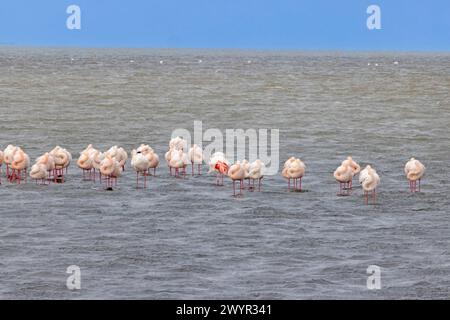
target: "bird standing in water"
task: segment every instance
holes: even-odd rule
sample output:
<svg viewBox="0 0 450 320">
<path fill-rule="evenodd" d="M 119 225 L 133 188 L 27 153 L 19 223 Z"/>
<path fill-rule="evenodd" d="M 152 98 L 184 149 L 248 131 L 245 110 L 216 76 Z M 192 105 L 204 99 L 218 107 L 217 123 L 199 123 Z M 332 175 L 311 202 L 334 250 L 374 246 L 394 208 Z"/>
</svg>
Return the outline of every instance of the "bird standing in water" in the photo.
<svg viewBox="0 0 450 320">
<path fill-rule="evenodd" d="M 338 195 L 342 195 L 341 196 L 350 194 L 350 184 L 353 178 L 353 172 L 352 168 L 349 164 L 344 162 L 334 171 L 334 177 L 339 183 L 339 191 Z"/>
<path fill-rule="evenodd" d="M 209 173 L 215 172 L 216 174 L 216 185 L 218 186 L 222 186 L 223 184 L 223 178 L 228 172 L 229 167 L 229 163 L 224 153 L 220 152 L 216 152 L 211 156 L 210 161 L 210 168 Z"/>
<path fill-rule="evenodd" d="M 246 175 L 245 170 L 240 161 L 238 161 L 228 169 L 228 176 L 230 177 L 233 182 L 233 195 L 236 196 L 236 181 L 239 181 L 239 188 L 240 190 L 239 195 L 241 195 L 244 188 L 244 180 Z"/>
<path fill-rule="evenodd" d="M 189 149 L 188 156 L 189 160 L 190 160 L 192 167 L 192 174 L 194 177 L 195 171 L 195 166 L 197 166 L 197 174 L 201 176 L 201 168 L 203 161 L 203 152 L 201 148 L 197 145 L 195 144 Z"/>
<path fill-rule="evenodd" d="M 358 163 L 357 163 L 353 160 L 351 156 L 348 156 L 347 159 L 342 162 L 342 165 L 348 165 L 352 170 L 353 176 L 354 176 L 359 173 L 361 169 Z M 349 184 L 347 188 L 352 189 L 352 179 Z"/>
<path fill-rule="evenodd" d="M 291 191 L 291 178 L 294 183 L 294 187 L 293 191 L 302 192 L 302 179 L 305 173 L 306 168 L 305 164 L 298 158 L 292 157 L 285 162 L 282 172 L 283 177 L 288 180 L 288 191 Z"/>
<path fill-rule="evenodd" d="M 139 177 L 141 174 L 144 178 L 144 188 L 146 187 L 147 183 L 148 170 L 149 170 L 150 163 L 147 157 L 140 151 L 133 150 L 132 152 L 131 165 L 136 172 L 136 186 L 138 189 L 139 185 Z"/>
<path fill-rule="evenodd" d="M 257 159 L 249 165 L 248 171 L 247 175 L 249 180 L 249 190 L 255 191 L 255 181 L 258 181 L 258 191 L 261 191 L 261 180 L 263 179 L 265 167 L 264 163 L 261 160 Z"/>
<path fill-rule="evenodd" d="M 361 171 L 359 177 L 359 181 L 361 184 L 364 191 L 364 195 L 366 204 L 370 203 L 369 202 L 369 193 L 372 193 L 372 199 L 375 204 L 376 200 L 376 196 L 377 198 L 376 189 L 380 182 L 380 178 L 375 169 L 373 169 L 369 164 L 365 169 Z"/>
<path fill-rule="evenodd" d="M 414 193 L 416 192 L 420 192 L 421 188 L 421 179 L 423 176 L 425 172 L 425 167 L 420 161 L 415 159 L 416 158 L 412 158 L 405 164 L 404 171 L 406 176 L 409 181 L 410 191 L 410 192 Z M 418 186 L 417 184 L 418 181 Z"/>
</svg>

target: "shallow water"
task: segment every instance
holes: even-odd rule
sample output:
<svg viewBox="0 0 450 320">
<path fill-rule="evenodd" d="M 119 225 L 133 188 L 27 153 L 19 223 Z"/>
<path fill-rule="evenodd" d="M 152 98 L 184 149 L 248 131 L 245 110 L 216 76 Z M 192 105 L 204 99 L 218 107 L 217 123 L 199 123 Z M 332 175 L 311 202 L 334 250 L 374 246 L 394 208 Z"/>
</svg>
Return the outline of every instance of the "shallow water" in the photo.
<svg viewBox="0 0 450 320">
<path fill-rule="evenodd" d="M 264 178 L 262 193 L 246 192 L 242 198 L 232 198 L 232 185 L 226 180 L 225 187 L 214 187 L 214 177 L 206 176 L 183 179 L 170 178 L 163 160 L 156 178 L 151 179 L 147 189 L 136 190 L 133 171 L 128 167 L 115 190 L 107 193 L 101 185 L 82 181 L 80 170 L 72 163 L 65 185 L 38 186 L 31 184 L 16 186 L 3 180 L 0 191 L 0 297 L 10 299 L 61 298 L 65 299 L 94 298 L 158 299 L 171 298 L 278 298 L 282 299 L 355 298 L 450 298 L 450 229 L 449 222 L 450 54 L 367 54 L 228 51 L 32 49 L 1 48 L 0 53 L 0 149 L 11 143 L 20 145 L 33 159 L 58 144 L 70 150 L 75 156 L 90 143 L 101 150 L 116 144 L 130 150 L 143 142 L 151 144 L 162 159 L 172 130 L 180 128 L 192 129 L 194 120 L 203 120 L 203 128 L 278 128 L 280 132 L 280 163 L 292 155 L 300 156 L 307 166 L 303 193 L 287 192 L 287 184 L 279 175 Z M 336 197 L 337 185 L 331 173 L 349 153 L 362 165 L 373 164 L 382 178 L 376 205 L 364 205 L 360 188 L 356 188 L 350 197 Z M 421 194 L 410 194 L 403 173 L 403 165 L 413 155 L 427 166 Z M 69 291 L 66 287 L 66 267 L 74 264 L 81 267 L 81 291 Z M 382 290 L 368 290 L 366 268 L 370 265 L 381 266 Z"/>
</svg>

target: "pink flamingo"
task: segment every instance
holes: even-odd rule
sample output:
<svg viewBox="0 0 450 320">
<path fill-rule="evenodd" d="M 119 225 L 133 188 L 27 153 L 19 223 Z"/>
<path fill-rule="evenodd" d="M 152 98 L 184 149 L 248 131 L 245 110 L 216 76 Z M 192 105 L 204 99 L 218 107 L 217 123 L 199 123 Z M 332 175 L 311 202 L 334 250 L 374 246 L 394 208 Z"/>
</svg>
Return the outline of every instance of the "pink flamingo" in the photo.
<svg viewBox="0 0 450 320">
<path fill-rule="evenodd" d="M 285 162 L 284 167 L 282 171 L 282 175 L 287 179 L 288 179 L 288 189 L 290 192 L 291 188 L 291 179 L 293 179 L 294 185 L 294 191 L 298 191 L 301 192 L 302 190 L 302 179 L 305 173 L 306 167 L 304 163 L 299 159 L 297 158 L 291 157 Z"/>
<path fill-rule="evenodd" d="M 421 188 L 420 182 L 424 174 L 426 169 L 424 165 L 418 160 L 414 159 L 416 158 L 411 158 L 406 164 L 404 168 L 404 171 L 407 178 L 409 180 L 410 192 L 414 193 L 416 192 L 420 192 Z M 418 181 L 418 185 L 417 187 L 417 183 Z"/>
<path fill-rule="evenodd" d="M 362 187 L 364 191 L 365 203 L 368 204 L 369 202 L 369 193 L 372 193 L 372 198 L 374 203 L 376 200 L 376 189 L 378 186 L 380 182 L 380 178 L 375 169 L 373 169 L 369 164 L 365 169 L 361 171 L 359 177 L 359 181 L 362 185 Z"/>
<path fill-rule="evenodd" d="M 195 172 L 194 168 L 196 164 L 197 166 L 197 174 L 201 176 L 201 168 L 203 161 L 203 152 L 201 148 L 198 145 L 194 144 L 190 149 L 188 153 L 188 157 L 191 163 L 192 167 L 192 176 L 194 176 Z"/>
<path fill-rule="evenodd" d="M 211 156 L 210 163 L 210 168 L 209 173 L 215 172 L 216 174 L 216 185 L 219 186 L 223 186 L 223 178 L 228 172 L 229 167 L 229 163 L 224 154 L 224 153 L 220 152 L 216 152 Z"/>
<path fill-rule="evenodd" d="M 350 185 L 353 178 L 353 173 L 352 169 L 347 163 L 343 163 L 335 170 L 334 174 L 333 174 L 335 178 L 339 183 L 339 191 L 338 195 L 344 196 L 345 195 L 349 195 L 350 193 Z"/>
<path fill-rule="evenodd" d="M 11 165 L 12 172 L 10 176 L 10 180 L 11 182 L 17 180 L 18 184 L 20 184 L 22 179 L 26 182 L 27 182 L 27 168 L 29 167 L 30 163 L 30 159 L 28 155 L 20 148 L 18 148 L 14 155 Z M 23 178 L 22 176 L 23 173 Z"/>
<path fill-rule="evenodd" d="M 132 152 L 131 165 L 134 169 L 136 172 L 136 187 L 139 188 L 139 177 L 141 174 L 144 178 L 144 188 L 146 188 L 147 182 L 147 176 L 150 174 L 148 173 L 149 167 L 149 163 L 150 165 L 148 158 L 140 151 L 133 150 Z"/>
<path fill-rule="evenodd" d="M 244 190 L 243 182 L 245 178 L 245 170 L 243 166 L 241 165 L 240 161 L 238 161 L 228 169 L 228 176 L 230 177 L 233 182 L 233 195 L 236 196 L 236 181 L 239 181 L 240 185 L 240 190 L 239 195 L 243 194 L 242 193 L 243 188 Z"/>
</svg>

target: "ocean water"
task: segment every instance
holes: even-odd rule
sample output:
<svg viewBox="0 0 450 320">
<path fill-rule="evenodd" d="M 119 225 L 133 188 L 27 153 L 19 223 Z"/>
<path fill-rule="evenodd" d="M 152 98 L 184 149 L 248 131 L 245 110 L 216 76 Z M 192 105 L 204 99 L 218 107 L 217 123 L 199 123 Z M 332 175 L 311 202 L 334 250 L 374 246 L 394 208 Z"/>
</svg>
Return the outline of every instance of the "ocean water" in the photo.
<svg viewBox="0 0 450 320">
<path fill-rule="evenodd" d="M 248 299 L 375 299 L 450 298 L 450 201 L 449 197 L 450 125 L 450 54 L 269 52 L 235 51 L 76 49 L 34 49 L 6 47 L 0 49 L 0 149 L 11 143 L 21 146 L 33 159 L 57 145 L 65 146 L 75 157 L 89 143 L 102 150 L 118 144 L 129 151 L 141 143 L 149 143 L 161 157 L 161 167 L 146 189 L 135 189 L 135 177 L 129 164 L 114 191 L 107 191 L 98 183 L 82 181 L 80 170 L 72 163 L 65 185 L 37 186 L 31 183 L 19 186 L 7 182 L 3 174 L 0 192 L 0 299 L 42 299 L 161 299 L 174 298 L 197 299 L 237 298 Z M 280 174 L 264 178 L 262 193 L 245 191 L 242 197 L 232 197 L 232 184 L 226 179 L 224 187 L 216 187 L 212 175 L 177 179 L 169 176 L 164 157 L 172 130 L 179 128 L 192 129 L 194 120 L 203 121 L 203 128 L 267 128 L 280 130 L 280 165 L 291 155 L 299 157 L 308 165 L 301 193 L 288 192 L 286 183 Z M 372 164 L 382 177 L 377 204 L 364 205 L 361 189 L 356 186 L 350 197 L 336 197 L 338 186 L 331 173 L 349 153 L 362 165 Z M 413 155 L 427 166 L 421 193 L 410 195 L 403 171 L 404 163 Z M 66 267 L 77 264 L 81 269 L 81 290 L 71 291 L 66 288 Z M 368 290 L 366 269 L 370 264 L 381 267 L 381 290 Z"/>
</svg>

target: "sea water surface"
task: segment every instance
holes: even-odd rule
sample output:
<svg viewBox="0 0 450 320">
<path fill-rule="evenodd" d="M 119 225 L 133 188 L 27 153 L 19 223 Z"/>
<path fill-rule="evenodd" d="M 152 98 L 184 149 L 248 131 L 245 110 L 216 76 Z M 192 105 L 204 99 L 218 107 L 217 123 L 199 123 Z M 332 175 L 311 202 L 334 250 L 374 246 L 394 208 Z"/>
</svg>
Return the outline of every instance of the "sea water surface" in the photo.
<svg viewBox="0 0 450 320">
<path fill-rule="evenodd" d="M 65 184 L 38 186 L 31 183 L 18 186 L 7 182 L 3 171 L 0 195 L 0 298 L 9 299 L 160 299 L 173 298 L 196 299 L 313 299 L 450 298 L 450 169 L 450 54 L 214 51 L 176 50 L 62 49 L 34 49 L 5 47 L 0 49 L 0 149 L 10 144 L 20 145 L 33 159 L 57 145 L 67 148 L 75 157 L 90 143 L 102 150 L 118 144 L 129 150 L 143 143 L 149 143 L 161 157 L 161 167 L 146 189 L 136 189 L 134 173 L 128 165 L 115 190 L 107 192 L 99 183 L 82 181 L 81 172 L 73 161 Z M 243 197 L 232 198 L 232 185 L 227 179 L 223 187 L 214 187 L 214 177 L 206 175 L 176 179 L 169 176 L 164 157 L 172 130 L 179 128 L 193 129 L 194 120 L 203 121 L 203 128 L 280 129 L 280 165 L 290 156 L 298 156 L 307 164 L 302 193 L 288 192 L 286 183 L 280 174 L 264 178 L 262 192 L 245 192 Z M 363 166 L 372 164 L 381 175 L 378 202 L 365 206 L 361 189 L 356 186 L 350 197 L 336 197 L 338 186 L 331 173 L 350 153 Z M 421 193 L 411 194 L 403 172 L 404 163 L 413 155 L 427 166 Z M 81 267 L 81 290 L 71 291 L 66 288 L 66 270 L 71 264 Z M 381 267 L 381 290 L 368 290 L 366 269 L 370 264 Z"/>
</svg>

